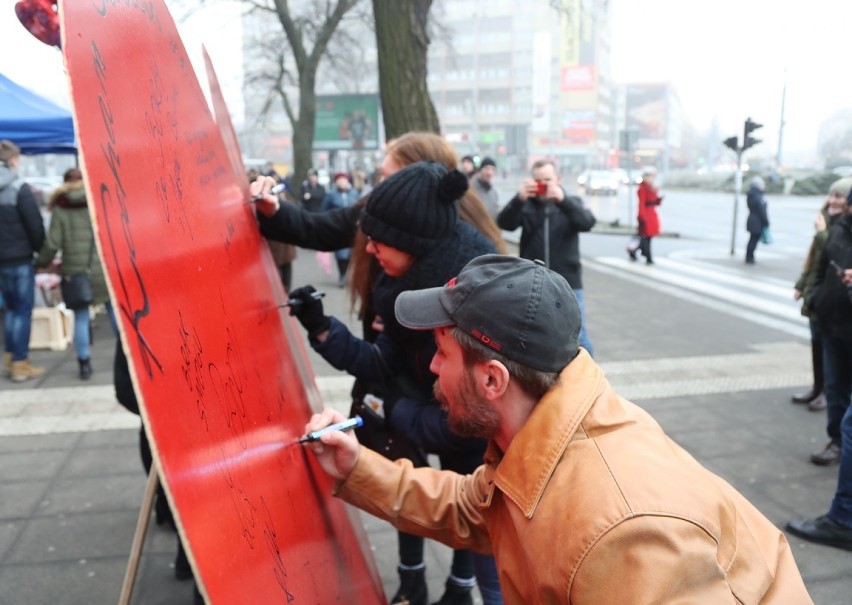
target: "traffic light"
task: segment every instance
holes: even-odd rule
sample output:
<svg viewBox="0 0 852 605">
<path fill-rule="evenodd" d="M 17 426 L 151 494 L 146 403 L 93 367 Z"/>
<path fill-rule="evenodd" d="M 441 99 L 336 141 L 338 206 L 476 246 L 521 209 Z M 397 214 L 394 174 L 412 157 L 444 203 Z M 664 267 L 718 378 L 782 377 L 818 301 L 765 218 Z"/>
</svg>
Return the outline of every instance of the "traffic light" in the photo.
<svg viewBox="0 0 852 605">
<path fill-rule="evenodd" d="M 750 133 L 762 127 L 763 125 L 753 121 L 751 118 L 747 118 L 744 125 L 744 133 L 743 152 L 762 141 L 751 136 Z"/>
<path fill-rule="evenodd" d="M 738 140 L 736 136 L 732 136 L 724 140 L 723 144 L 735 152 L 738 152 Z"/>
</svg>

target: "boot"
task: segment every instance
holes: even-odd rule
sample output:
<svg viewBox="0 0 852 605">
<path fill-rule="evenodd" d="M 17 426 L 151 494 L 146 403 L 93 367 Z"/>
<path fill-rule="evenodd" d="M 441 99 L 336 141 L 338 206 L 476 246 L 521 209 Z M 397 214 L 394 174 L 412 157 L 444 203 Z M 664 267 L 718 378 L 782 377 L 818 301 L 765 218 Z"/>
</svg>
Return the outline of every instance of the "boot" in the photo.
<svg viewBox="0 0 852 605">
<path fill-rule="evenodd" d="M 180 581 L 186 580 L 193 577 L 193 573 L 186 554 L 181 542 L 178 538 L 178 548 L 174 566 L 174 570 L 175 578 Z"/>
<path fill-rule="evenodd" d="M 11 377 L 12 352 L 5 352 L 3 356 L 2 368 L 3 376 L 6 377 Z"/>
<path fill-rule="evenodd" d="M 14 382 L 22 382 L 32 378 L 36 378 L 42 376 L 45 372 L 44 368 L 31 365 L 28 359 L 25 359 L 17 361 L 11 361 L 11 380 Z"/>
<path fill-rule="evenodd" d="M 446 581 L 445 592 L 439 601 L 432 605 L 473 605 L 472 589 L 474 585 L 467 586 L 463 586 L 455 582 L 451 578 Z"/>
<path fill-rule="evenodd" d="M 415 570 L 399 569 L 400 582 L 400 586 L 396 593 L 390 601 L 391 605 L 397 604 L 402 605 L 427 605 L 428 601 L 428 589 L 425 580 L 425 566 Z"/>
<path fill-rule="evenodd" d="M 79 378 L 82 380 L 89 380 L 92 374 L 92 369 L 90 359 L 78 359 L 79 369 Z"/>
<path fill-rule="evenodd" d="M 823 389 L 823 359 L 822 346 L 813 340 L 811 341 L 812 355 L 812 361 L 814 380 L 814 384 L 811 390 L 805 393 L 795 394 L 791 399 L 793 403 L 800 404 L 809 404 L 819 397 Z"/>
</svg>

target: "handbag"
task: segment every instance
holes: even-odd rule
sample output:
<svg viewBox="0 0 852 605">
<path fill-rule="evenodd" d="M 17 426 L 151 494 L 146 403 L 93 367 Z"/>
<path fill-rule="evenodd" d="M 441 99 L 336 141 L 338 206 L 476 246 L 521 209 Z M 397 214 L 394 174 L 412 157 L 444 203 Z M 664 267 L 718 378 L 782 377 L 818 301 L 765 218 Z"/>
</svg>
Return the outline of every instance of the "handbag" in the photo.
<svg viewBox="0 0 852 605">
<path fill-rule="evenodd" d="M 94 237 L 93 235 L 89 253 L 88 265 L 85 271 L 72 274 L 63 278 L 60 285 L 63 300 L 65 304 L 66 308 L 73 310 L 83 309 L 91 305 L 94 301 L 91 279 L 91 270 L 94 247 Z"/>
<path fill-rule="evenodd" d="M 769 229 L 768 225 L 762 229 L 760 236 L 761 243 L 768 244 L 772 244 L 773 240 L 770 229 Z"/>
</svg>

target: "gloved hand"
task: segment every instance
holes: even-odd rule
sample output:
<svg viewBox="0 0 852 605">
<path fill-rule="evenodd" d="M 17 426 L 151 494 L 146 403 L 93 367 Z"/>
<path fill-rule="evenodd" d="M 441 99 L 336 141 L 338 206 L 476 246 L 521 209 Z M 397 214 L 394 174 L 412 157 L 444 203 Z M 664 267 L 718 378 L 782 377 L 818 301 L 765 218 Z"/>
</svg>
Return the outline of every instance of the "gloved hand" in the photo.
<svg viewBox="0 0 852 605">
<path fill-rule="evenodd" d="M 302 287 L 298 288 L 289 293 L 290 303 L 290 315 L 295 316 L 307 331 L 310 337 L 314 337 L 319 334 L 328 330 L 331 323 L 329 317 L 325 316 L 322 302 L 319 297 L 314 298 L 315 289 L 312 285 Z"/>
</svg>

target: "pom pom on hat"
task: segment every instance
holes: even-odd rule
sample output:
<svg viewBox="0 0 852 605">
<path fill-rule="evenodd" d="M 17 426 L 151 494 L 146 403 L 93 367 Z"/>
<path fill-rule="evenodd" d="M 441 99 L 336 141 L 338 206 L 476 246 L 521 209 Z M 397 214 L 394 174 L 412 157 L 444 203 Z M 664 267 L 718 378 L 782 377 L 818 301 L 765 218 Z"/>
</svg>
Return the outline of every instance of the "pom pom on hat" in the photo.
<svg viewBox="0 0 852 605">
<path fill-rule="evenodd" d="M 402 169 L 377 185 L 370 194 L 361 221 L 361 227 L 365 234 L 379 242 L 417 256 L 422 255 L 438 243 L 454 234 L 458 219 L 458 201 L 468 189 L 468 179 L 458 170 L 449 170 L 437 162 L 417 162 Z"/>
</svg>

